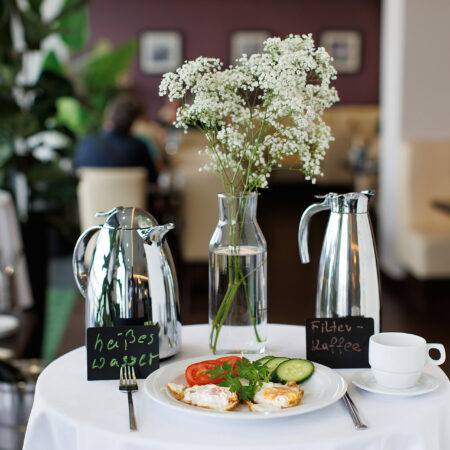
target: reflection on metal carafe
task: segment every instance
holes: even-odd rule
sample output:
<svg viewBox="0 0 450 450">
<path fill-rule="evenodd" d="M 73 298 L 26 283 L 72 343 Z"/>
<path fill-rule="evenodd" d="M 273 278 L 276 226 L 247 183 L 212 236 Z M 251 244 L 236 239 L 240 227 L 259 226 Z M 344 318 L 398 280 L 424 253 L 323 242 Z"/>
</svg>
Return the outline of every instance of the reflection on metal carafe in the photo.
<svg viewBox="0 0 450 450">
<path fill-rule="evenodd" d="M 174 224 L 159 225 L 152 215 L 142 209 L 118 207 L 107 213 L 99 213 L 98 216 L 108 216 L 104 225 L 90 228 L 81 235 L 74 249 L 73 264 L 75 279 L 79 289 L 86 300 L 86 327 L 125 325 L 157 324 L 159 328 L 160 358 L 166 358 L 177 353 L 181 345 L 181 331 L 178 283 L 170 250 L 163 236 L 170 230 L 174 228 Z M 85 263 L 87 248 L 93 236 L 98 233 L 89 262 Z"/>
<path fill-rule="evenodd" d="M 330 193 L 322 197 L 324 202 L 309 206 L 304 212 L 300 221 L 298 238 L 301 261 L 305 263 L 309 263 L 308 240 L 308 227 L 311 216 L 318 212 L 325 210 L 330 210 L 330 216 L 322 249 L 319 266 L 316 299 L 316 317 L 334 317 L 359 316 L 372 317 L 374 321 L 375 333 L 380 331 L 380 296 L 378 264 L 372 229 L 368 213 L 368 199 L 375 193 L 371 191 L 363 191 L 359 193 L 336 194 Z"/>
</svg>

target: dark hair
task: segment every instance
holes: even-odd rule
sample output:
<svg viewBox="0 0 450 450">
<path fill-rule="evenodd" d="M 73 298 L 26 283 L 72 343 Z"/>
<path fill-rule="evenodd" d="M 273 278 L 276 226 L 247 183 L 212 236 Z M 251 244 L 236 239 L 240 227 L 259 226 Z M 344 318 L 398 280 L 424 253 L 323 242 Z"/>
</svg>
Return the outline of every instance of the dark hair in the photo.
<svg viewBox="0 0 450 450">
<path fill-rule="evenodd" d="M 135 97 L 129 94 L 120 94 L 108 103 L 105 113 L 105 119 L 110 122 L 114 130 L 124 132 L 129 132 L 133 123 L 139 116 L 143 114 L 143 107 L 140 101 Z"/>
</svg>

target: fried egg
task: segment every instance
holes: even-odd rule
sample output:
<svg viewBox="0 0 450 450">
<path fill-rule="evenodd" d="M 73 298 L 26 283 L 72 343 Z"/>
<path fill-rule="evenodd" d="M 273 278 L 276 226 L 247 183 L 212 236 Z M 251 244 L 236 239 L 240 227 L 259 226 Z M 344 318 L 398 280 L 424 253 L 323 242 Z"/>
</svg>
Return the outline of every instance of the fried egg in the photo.
<svg viewBox="0 0 450 450">
<path fill-rule="evenodd" d="M 178 400 L 190 405 L 221 411 L 228 411 L 234 408 L 238 405 L 239 401 L 237 394 L 230 391 L 230 387 L 223 387 L 213 384 L 201 385 L 196 385 L 189 387 L 181 384 L 169 383 L 167 386 L 169 390 L 174 396 Z"/>
<path fill-rule="evenodd" d="M 259 412 L 272 411 L 293 407 L 299 405 L 303 396 L 304 392 L 295 382 L 289 382 L 285 385 L 278 383 L 264 383 L 256 392 L 252 402 L 246 402 L 251 411 Z"/>
</svg>

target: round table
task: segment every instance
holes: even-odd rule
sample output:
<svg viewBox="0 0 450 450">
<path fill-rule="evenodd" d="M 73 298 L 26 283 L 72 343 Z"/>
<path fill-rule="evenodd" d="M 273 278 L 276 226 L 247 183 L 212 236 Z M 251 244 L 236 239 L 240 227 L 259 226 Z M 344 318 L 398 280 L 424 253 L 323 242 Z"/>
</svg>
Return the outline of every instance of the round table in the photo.
<svg viewBox="0 0 450 450">
<path fill-rule="evenodd" d="M 226 420 L 185 413 L 154 402 L 145 393 L 143 387 L 144 380 L 139 380 L 139 390 L 134 396 L 138 432 L 128 430 L 128 409 L 125 395 L 118 391 L 118 381 L 86 381 L 86 348 L 79 348 L 62 356 L 47 367 L 38 380 L 35 399 L 25 438 L 24 450 L 60 450 L 96 450 L 104 448 L 109 450 L 182 449 L 284 449 L 344 449 L 348 450 L 373 449 L 393 450 L 448 449 L 450 445 L 450 383 L 441 369 L 435 366 L 426 367 L 426 371 L 440 380 L 440 387 L 431 393 L 414 397 L 393 397 L 366 392 L 354 386 L 350 381 L 355 369 L 337 370 L 349 383 L 348 391 L 370 427 L 365 430 L 356 430 L 342 400 L 323 409 L 302 415 L 273 419 L 244 421 Z M 268 328 L 268 353 L 289 356 L 305 357 L 305 328 L 300 326 L 270 324 Z M 183 344 L 181 353 L 160 365 L 208 353 L 208 327 L 204 325 L 183 326 Z"/>
</svg>

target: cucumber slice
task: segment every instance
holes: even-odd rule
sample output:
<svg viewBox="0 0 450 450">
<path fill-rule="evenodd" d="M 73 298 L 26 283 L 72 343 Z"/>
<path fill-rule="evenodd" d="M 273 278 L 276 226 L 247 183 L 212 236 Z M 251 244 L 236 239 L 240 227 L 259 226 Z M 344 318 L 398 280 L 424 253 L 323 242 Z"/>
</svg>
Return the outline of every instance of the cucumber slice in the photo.
<svg viewBox="0 0 450 450">
<path fill-rule="evenodd" d="M 275 356 L 265 356 L 261 358 L 255 361 L 255 362 L 259 362 L 262 366 L 264 364 L 271 359 L 275 358 L 273 357 Z"/>
<path fill-rule="evenodd" d="M 297 383 L 304 381 L 312 375 L 314 371 L 314 365 L 311 361 L 303 359 L 290 359 L 287 361 L 281 362 L 277 367 L 272 377 L 272 381 L 278 380 L 276 382 L 286 383 L 290 381 L 293 381 Z"/>
<path fill-rule="evenodd" d="M 273 357 L 263 365 L 269 369 L 269 376 L 273 375 L 272 374 L 278 366 L 280 364 L 290 359 L 287 357 Z"/>
</svg>

